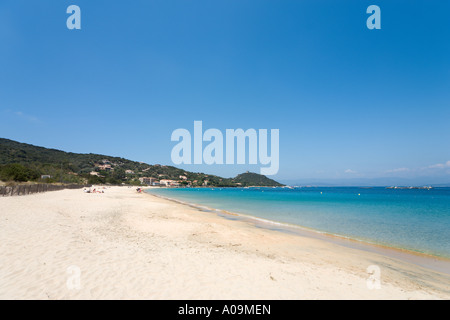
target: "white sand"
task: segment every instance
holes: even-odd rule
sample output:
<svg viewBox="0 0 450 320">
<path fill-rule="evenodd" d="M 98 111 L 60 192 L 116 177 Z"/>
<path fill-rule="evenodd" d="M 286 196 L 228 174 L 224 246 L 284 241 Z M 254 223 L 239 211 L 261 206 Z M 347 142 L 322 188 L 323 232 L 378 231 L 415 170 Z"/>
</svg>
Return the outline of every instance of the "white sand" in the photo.
<svg viewBox="0 0 450 320">
<path fill-rule="evenodd" d="M 247 222 L 233 221 L 146 194 L 137 194 L 133 188 L 110 188 L 103 194 L 86 194 L 79 190 L 69 190 L 19 197 L 0 198 L 0 299 L 450 299 L 450 276 L 377 254 L 348 248 L 321 240 L 291 235 L 255 227 Z M 367 287 L 368 274 L 366 270 L 370 265 L 377 265 L 381 272 L 381 288 L 372 290 Z M 76 270 L 80 270 L 80 278 L 76 277 Z"/>
</svg>

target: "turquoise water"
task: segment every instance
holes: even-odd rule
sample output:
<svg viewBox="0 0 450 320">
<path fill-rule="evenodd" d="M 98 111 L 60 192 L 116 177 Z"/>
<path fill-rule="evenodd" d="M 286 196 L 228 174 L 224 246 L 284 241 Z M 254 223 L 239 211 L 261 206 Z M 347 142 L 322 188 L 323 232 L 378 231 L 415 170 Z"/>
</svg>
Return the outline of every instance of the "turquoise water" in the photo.
<svg viewBox="0 0 450 320">
<path fill-rule="evenodd" d="M 167 197 L 218 209 L 239 213 L 273 221 L 305 227 L 318 231 L 364 241 L 443 257 L 450 258 L 450 188 L 420 189 L 410 189 L 362 188 L 352 187 L 334 188 L 297 188 L 293 189 L 281 188 L 206 188 L 152 189 L 147 192 Z"/>
</svg>

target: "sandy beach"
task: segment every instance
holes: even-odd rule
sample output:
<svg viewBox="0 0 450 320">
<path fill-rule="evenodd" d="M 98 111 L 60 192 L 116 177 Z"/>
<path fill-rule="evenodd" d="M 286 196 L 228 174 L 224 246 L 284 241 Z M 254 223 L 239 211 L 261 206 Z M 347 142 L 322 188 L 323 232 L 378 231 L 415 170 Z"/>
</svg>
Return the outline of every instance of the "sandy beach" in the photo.
<svg viewBox="0 0 450 320">
<path fill-rule="evenodd" d="M 331 241 L 295 235 L 258 227 L 249 222 L 226 219 L 214 213 L 201 211 L 191 207 L 143 193 L 137 193 L 134 188 L 113 187 L 100 194 L 88 194 L 80 190 L 66 190 L 26 196 L 0 198 L 0 299 L 450 299 L 450 275 L 423 267 L 394 257 L 340 245 Z M 369 278 L 368 269 L 379 270 L 379 289 Z"/>
</svg>

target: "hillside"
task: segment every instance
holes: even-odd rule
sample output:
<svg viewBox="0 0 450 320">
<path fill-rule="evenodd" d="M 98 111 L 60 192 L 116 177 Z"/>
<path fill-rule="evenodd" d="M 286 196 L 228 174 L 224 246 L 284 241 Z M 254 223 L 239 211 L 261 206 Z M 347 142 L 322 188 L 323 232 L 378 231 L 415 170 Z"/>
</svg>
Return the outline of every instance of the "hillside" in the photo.
<svg viewBox="0 0 450 320">
<path fill-rule="evenodd" d="M 158 181 L 162 179 L 177 181 L 181 185 L 200 186 L 204 185 L 225 187 L 248 186 L 274 186 L 280 184 L 262 175 L 248 173 L 240 175 L 233 179 L 200 173 L 189 172 L 172 166 L 158 165 L 151 165 L 122 158 L 96 154 L 79 154 L 41 147 L 0 138 L 0 180 L 7 181 L 30 181 L 53 182 L 80 183 L 98 184 L 102 183 L 140 185 L 143 177 L 151 177 Z M 43 175 L 50 176 L 42 179 Z"/>
<path fill-rule="evenodd" d="M 242 185 L 251 186 L 283 186 L 283 185 L 263 175 L 258 174 L 249 172 L 245 172 L 247 173 L 240 174 L 233 179 L 234 182 L 244 184 Z"/>
</svg>

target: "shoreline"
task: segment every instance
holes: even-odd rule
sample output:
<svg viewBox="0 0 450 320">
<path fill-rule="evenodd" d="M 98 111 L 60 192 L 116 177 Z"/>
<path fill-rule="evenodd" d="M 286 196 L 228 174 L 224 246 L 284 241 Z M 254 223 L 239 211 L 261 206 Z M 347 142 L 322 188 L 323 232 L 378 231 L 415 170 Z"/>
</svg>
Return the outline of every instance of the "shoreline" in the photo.
<svg viewBox="0 0 450 320">
<path fill-rule="evenodd" d="M 144 192 L 147 194 L 193 208 L 201 211 L 214 213 L 218 216 L 222 217 L 226 219 L 237 220 L 250 223 L 256 227 L 287 233 L 297 236 L 313 238 L 351 248 L 384 255 L 423 267 L 450 275 L 450 260 L 449 258 L 412 250 L 377 243 L 322 231 L 306 227 L 258 217 L 256 216 L 209 207 L 201 204 L 185 201 L 148 192 Z M 149 190 L 153 188 L 146 188 L 143 190 Z"/>
<path fill-rule="evenodd" d="M 328 241 L 278 231 L 256 226 L 241 219 L 230 219 L 148 194 L 137 193 L 134 188 L 110 187 L 103 193 L 89 194 L 79 190 L 65 190 L 19 197 L 0 198 L 0 230 L 0 255 L 2 259 L 0 266 L 0 299 L 103 299 L 246 300 L 352 299 L 412 299 L 419 300 L 450 299 L 450 277 L 446 274 L 380 254 L 347 247 Z M 380 289 L 369 289 L 368 282 L 372 277 L 369 270 L 374 266 L 379 268 Z M 74 276 L 73 270 L 79 270 L 79 288 L 69 287 Z"/>
</svg>

